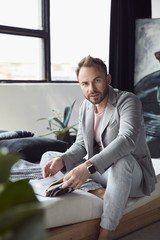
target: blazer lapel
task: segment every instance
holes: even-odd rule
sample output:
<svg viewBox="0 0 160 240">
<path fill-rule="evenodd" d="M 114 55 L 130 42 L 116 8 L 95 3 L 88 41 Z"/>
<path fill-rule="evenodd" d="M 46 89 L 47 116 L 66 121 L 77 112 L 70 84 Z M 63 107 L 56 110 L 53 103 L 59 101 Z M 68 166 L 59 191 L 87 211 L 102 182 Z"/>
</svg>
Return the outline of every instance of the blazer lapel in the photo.
<svg viewBox="0 0 160 240">
<path fill-rule="evenodd" d="M 85 123 L 86 128 L 85 131 L 86 133 L 85 138 L 87 139 L 85 139 L 88 152 L 89 157 L 90 156 L 93 156 L 93 152 L 94 136 L 94 105 L 90 105 L 90 106 L 87 112 L 86 125 Z"/>
<path fill-rule="evenodd" d="M 109 96 L 107 105 L 104 115 L 102 123 L 101 133 L 101 137 L 103 133 L 106 127 L 107 127 L 110 120 L 112 116 L 114 111 L 113 111 L 115 107 L 117 96 L 117 94 L 111 86 L 109 86 Z"/>
</svg>

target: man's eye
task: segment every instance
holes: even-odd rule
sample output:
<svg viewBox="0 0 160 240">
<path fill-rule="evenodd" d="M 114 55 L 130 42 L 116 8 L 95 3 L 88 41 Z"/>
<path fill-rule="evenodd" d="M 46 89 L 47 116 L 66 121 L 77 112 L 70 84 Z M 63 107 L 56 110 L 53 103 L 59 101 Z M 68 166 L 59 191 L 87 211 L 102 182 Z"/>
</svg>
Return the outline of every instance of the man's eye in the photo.
<svg viewBox="0 0 160 240">
<path fill-rule="evenodd" d="M 100 82 L 102 80 L 98 78 L 99 79 L 94 80 L 97 82 Z"/>
</svg>

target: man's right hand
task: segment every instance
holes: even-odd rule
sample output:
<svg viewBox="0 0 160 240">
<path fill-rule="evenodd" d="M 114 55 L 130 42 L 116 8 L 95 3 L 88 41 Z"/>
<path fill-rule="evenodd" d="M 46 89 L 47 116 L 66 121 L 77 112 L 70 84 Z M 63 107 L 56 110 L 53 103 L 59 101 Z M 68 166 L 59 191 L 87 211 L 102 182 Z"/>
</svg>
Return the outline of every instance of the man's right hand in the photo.
<svg viewBox="0 0 160 240">
<path fill-rule="evenodd" d="M 55 174 L 61 170 L 64 166 L 64 163 L 61 157 L 57 157 L 53 159 L 46 163 L 46 164 L 43 169 L 43 176 L 44 178 L 55 175 Z"/>
</svg>

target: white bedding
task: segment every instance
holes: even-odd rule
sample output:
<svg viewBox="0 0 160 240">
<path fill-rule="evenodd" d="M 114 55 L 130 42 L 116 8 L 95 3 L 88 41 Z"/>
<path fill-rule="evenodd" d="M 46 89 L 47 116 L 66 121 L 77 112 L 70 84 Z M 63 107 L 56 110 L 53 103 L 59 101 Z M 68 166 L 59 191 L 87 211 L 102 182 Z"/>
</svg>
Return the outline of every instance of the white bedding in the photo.
<svg viewBox="0 0 160 240">
<path fill-rule="evenodd" d="M 42 197 L 38 196 L 38 198 L 44 206 L 45 210 L 45 224 L 46 228 L 50 228 L 60 226 L 76 223 L 93 219 L 100 218 L 102 213 L 103 207 L 103 201 L 99 198 L 87 192 L 80 190 L 75 191 L 59 197 L 51 198 Z M 149 202 L 158 197 L 160 197 L 160 159 L 153 159 L 153 164 L 157 177 L 157 182 L 155 191 L 151 195 L 136 199 L 129 199 L 127 206 L 125 210 L 124 214 L 129 212 L 143 205 L 148 202 Z"/>
</svg>

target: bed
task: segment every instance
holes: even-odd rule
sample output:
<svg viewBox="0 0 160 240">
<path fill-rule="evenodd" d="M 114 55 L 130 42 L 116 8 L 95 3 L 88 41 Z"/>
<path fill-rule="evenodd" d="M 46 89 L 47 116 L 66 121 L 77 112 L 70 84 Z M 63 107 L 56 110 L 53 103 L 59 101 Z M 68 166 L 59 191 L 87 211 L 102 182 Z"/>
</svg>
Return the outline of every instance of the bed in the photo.
<svg viewBox="0 0 160 240">
<path fill-rule="evenodd" d="M 45 227 L 48 232 L 48 240 L 67 240 L 71 239 L 78 240 L 97 240 L 99 229 L 100 218 L 102 213 L 103 201 L 99 198 L 87 192 L 80 190 L 75 191 L 59 197 L 53 198 L 49 198 L 37 196 L 42 203 L 44 207 L 45 211 Z M 140 198 L 133 199 L 129 199 L 123 216 L 118 227 L 113 234 L 113 238 L 116 239 L 159 220 L 160 220 L 160 159 L 152 159 L 155 170 L 157 177 L 157 182 L 155 190 L 151 195 Z"/>
</svg>

